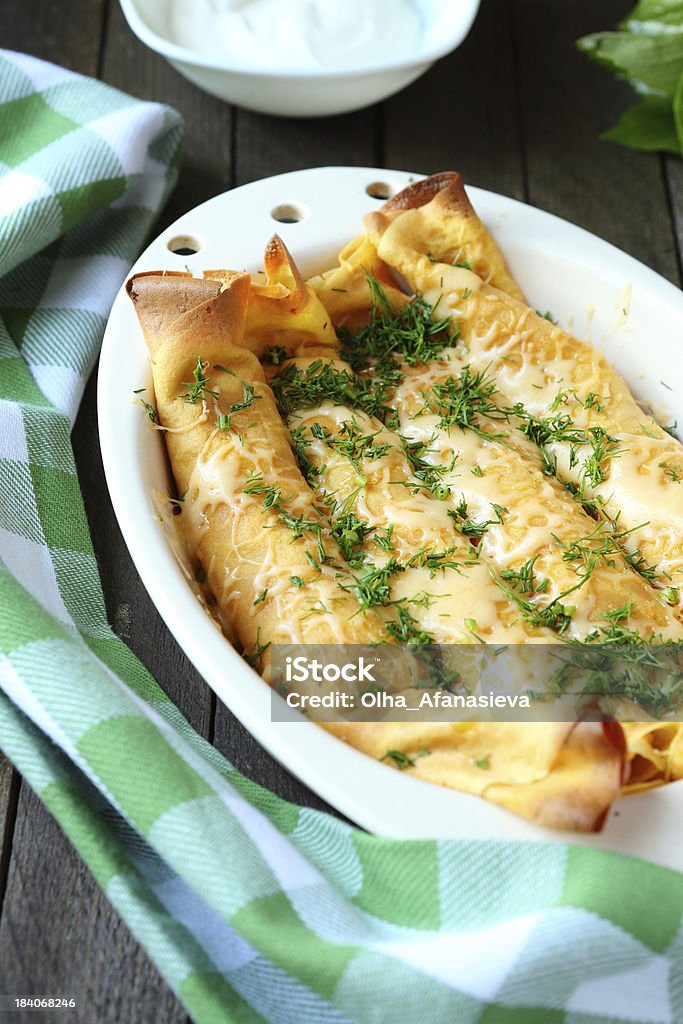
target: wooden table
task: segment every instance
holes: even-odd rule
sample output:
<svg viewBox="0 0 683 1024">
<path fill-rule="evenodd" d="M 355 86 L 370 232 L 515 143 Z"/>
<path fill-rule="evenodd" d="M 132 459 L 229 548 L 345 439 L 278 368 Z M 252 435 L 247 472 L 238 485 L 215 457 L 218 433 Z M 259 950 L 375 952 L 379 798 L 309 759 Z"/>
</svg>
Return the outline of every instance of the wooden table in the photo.
<svg viewBox="0 0 683 1024">
<path fill-rule="evenodd" d="M 630 92 L 576 52 L 574 40 L 584 33 L 613 26 L 633 4 L 626 0 L 486 0 L 468 41 L 402 94 L 375 108 L 327 120 L 277 120 L 237 110 L 199 91 L 133 38 L 114 0 L 4 0 L 0 45 L 34 54 L 103 80 L 142 98 L 166 101 L 182 112 L 186 123 L 184 155 L 179 183 L 158 224 L 159 229 L 203 200 L 242 183 L 284 171 L 325 164 L 376 165 L 426 172 L 457 168 L 473 184 L 521 199 L 582 225 L 637 257 L 677 284 L 681 283 L 680 245 L 683 238 L 683 167 L 680 161 L 630 152 L 597 140 L 627 103 Z M 0 773 L 0 819 L 4 822 L 0 860 L 0 992 L 15 994 L 67 994 L 76 997 L 79 1009 L 58 1019 L 99 1024 L 174 1024 L 188 1021 L 187 1015 L 111 907 L 42 805 L 7 763 Z M 199 678 L 164 627 L 134 571 L 109 504 L 99 453 L 93 374 L 73 435 L 88 515 L 111 622 L 194 725 L 243 772 L 289 800 L 321 808 L 321 802 L 267 756 Z M 17 1014 L 11 1020 L 37 1020 Z"/>
</svg>

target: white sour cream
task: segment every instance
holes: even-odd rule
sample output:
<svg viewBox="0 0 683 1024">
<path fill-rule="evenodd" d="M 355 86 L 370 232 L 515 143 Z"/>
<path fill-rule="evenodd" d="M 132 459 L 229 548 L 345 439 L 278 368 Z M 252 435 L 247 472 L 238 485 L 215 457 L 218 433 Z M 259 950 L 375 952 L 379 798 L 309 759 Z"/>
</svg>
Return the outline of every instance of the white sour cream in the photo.
<svg viewBox="0 0 683 1024">
<path fill-rule="evenodd" d="M 337 68 L 378 64 L 408 56 L 417 49 L 422 31 L 422 21 L 411 0 L 170 0 L 169 27 L 173 42 L 206 55 L 227 57 L 239 64 L 274 70 Z"/>
</svg>

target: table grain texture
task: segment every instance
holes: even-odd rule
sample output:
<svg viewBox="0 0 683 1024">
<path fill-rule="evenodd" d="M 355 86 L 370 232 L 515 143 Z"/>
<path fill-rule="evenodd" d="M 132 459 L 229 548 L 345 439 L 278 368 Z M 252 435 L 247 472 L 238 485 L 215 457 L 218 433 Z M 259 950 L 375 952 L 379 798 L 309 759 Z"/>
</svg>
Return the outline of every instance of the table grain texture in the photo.
<svg viewBox="0 0 683 1024">
<path fill-rule="evenodd" d="M 101 79 L 141 98 L 164 101 L 181 111 L 185 121 L 184 152 L 179 182 L 157 225 L 158 231 L 193 206 L 224 190 L 272 174 L 324 164 L 385 166 L 427 173 L 456 168 L 472 184 L 515 197 L 570 220 L 619 246 L 680 286 L 683 231 L 683 169 L 680 160 L 632 152 L 598 141 L 629 100 L 630 90 L 581 57 L 573 43 L 580 34 L 613 26 L 633 4 L 627 0 L 485 0 L 466 44 L 401 94 L 375 107 L 349 115 L 319 120 L 276 119 L 238 110 L 199 91 L 133 37 L 115 0 L 3 0 L 0 46 L 27 52 Z M 0 764 L 0 993 L 74 996 L 78 1007 L 52 1018 L 86 1024 L 191 1024 L 187 1014 L 101 892 L 49 814 L 8 763 Z M 99 453 L 93 373 L 74 432 L 76 456 L 110 621 L 192 723 L 242 772 L 289 800 L 315 807 L 326 806 L 270 758 L 208 689 L 166 630 L 135 572 L 111 510 Z M 46 1017 L 14 1012 L 9 1019 L 28 1023 Z"/>
</svg>

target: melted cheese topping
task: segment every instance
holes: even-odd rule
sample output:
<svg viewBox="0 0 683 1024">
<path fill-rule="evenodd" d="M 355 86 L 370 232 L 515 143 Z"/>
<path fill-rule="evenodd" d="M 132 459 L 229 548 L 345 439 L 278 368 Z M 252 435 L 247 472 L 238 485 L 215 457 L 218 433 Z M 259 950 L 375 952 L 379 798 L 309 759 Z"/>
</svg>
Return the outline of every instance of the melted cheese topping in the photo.
<svg viewBox="0 0 683 1024">
<path fill-rule="evenodd" d="M 587 500 L 601 499 L 603 515 L 618 523 L 625 549 L 657 573 L 657 585 L 668 591 L 672 582 L 680 584 L 683 571 L 683 504 L 672 491 L 680 464 L 683 471 L 683 448 L 642 412 L 624 384 L 597 351 L 577 341 L 535 314 L 531 309 L 490 288 L 471 288 L 460 275 L 467 271 L 425 261 L 425 257 L 413 252 L 409 272 L 402 268 L 412 286 L 423 292 L 428 299 L 453 314 L 453 326 L 463 331 L 459 350 L 474 370 L 493 376 L 499 390 L 495 402 L 508 408 L 519 402 L 526 415 L 551 424 L 565 418 L 570 431 L 591 437 L 607 437 L 605 445 L 560 439 L 548 442 L 541 451 L 521 433 L 522 420 L 510 417 L 510 442 L 515 449 L 544 468 L 552 462 L 559 480 L 576 487 Z M 434 364 L 427 369 L 422 387 L 430 387 L 438 378 L 439 368 Z M 626 290 L 622 303 L 627 315 L 631 295 Z M 401 408 L 403 395 L 399 391 L 396 402 Z M 450 364 L 457 365 L 457 359 L 449 354 Z"/>
<path fill-rule="evenodd" d="M 661 607 L 657 596 L 618 558 L 601 559 L 583 581 L 581 562 L 564 557 L 576 542 L 588 550 L 600 547 L 600 535 L 591 538 L 596 525 L 554 480 L 540 472 L 536 448 L 510 423 L 479 417 L 482 430 L 503 435 L 500 440 L 487 440 L 472 430 L 440 427 L 440 417 L 428 411 L 429 390 L 455 376 L 465 367 L 450 353 L 447 365 L 436 363 L 424 367 L 407 368 L 394 400 L 399 416 L 401 433 L 412 441 L 420 441 L 428 446 L 424 459 L 444 470 L 440 480 L 448 486 L 455 500 L 465 500 L 469 517 L 478 523 L 489 523 L 481 539 L 480 556 L 490 564 L 500 581 L 503 573 L 516 570 L 532 560 L 537 583 L 544 586 L 542 595 L 526 594 L 527 600 L 541 608 L 556 599 L 573 610 L 566 635 L 580 639 L 590 635 L 612 609 L 622 606 L 629 595 L 634 603 L 634 623 L 672 639 L 682 635 L 681 626 Z"/>
<path fill-rule="evenodd" d="M 459 562 L 459 568 L 444 567 L 431 570 L 417 564 L 410 565 L 392 579 L 392 600 L 408 603 L 412 617 L 439 643 L 497 643 L 551 642 L 554 638 L 550 631 L 530 628 L 494 582 L 487 567 L 476 561 L 473 546 L 455 530 L 448 502 L 435 499 L 424 491 L 424 483 L 413 475 L 403 453 L 400 436 L 356 410 L 325 403 L 314 409 L 296 411 L 291 424 L 309 431 L 312 425 L 319 424 L 333 440 L 345 424 L 352 423 L 365 434 L 371 434 L 375 445 L 390 444 L 390 451 L 377 458 L 360 459 L 360 471 L 323 439 L 311 439 L 305 454 L 318 471 L 317 484 L 323 493 L 334 496 L 338 509 L 351 510 L 374 529 L 392 528 L 392 554 L 404 563 L 424 552 L 430 553 L 452 551 L 447 559 Z M 389 555 L 374 548 L 370 554 L 376 565 L 386 564 Z M 419 424 L 422 429 L 424 418 L 407 422 L 409 427 Z M 415 439 L 407 429 L 402 436 Z M 371 539 L 365 549 L 373 548 Z"/>
<path fill-rule="evenodd" d="M 269 643 L 309 643 L 313 634 L 318 640 L 323 618 L 322 643 L 365 642 L 376 638 L 376 630 L 367 631 L 353 595 L 339 585 L 352 582 L 338 567 L 339 554 L 311 502 L 311 493 L 302 487 L 296 464 L 280 465 L 266 439 L 250 440 L 248 447 L 240 443 L 239 435 L 214 430 L 196 460 L 182 509 L 180 526 L 202 564 L 225 620 L 244 618 L 246 608 L 255 622 L 272 607 L 277 607 L 276 620 L 268 625 Z M 300 515 L 315 523 L 320 519 L 320 536 L 331 563 L 312 565 L 305 552 L 317 553 L 317 533 L 300 537 L 278 521 L 278 508 L 295 517 Z M 264 506 L 264 493 L 273 487 L 278 493 L 277 507 Z M 291 579 L 303 581 L 295 586 Z"/>
</svg>

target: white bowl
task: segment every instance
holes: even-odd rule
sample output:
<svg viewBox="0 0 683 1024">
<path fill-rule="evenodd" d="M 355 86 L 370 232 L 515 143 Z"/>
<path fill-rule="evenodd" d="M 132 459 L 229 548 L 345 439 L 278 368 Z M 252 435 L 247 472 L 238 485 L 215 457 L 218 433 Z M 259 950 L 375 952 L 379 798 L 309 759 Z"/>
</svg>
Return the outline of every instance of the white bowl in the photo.
<svg viewBox="0 0 683 1024">
<path fill-rule="evenodd" d="M 478 10 L 480 0 L 413 0 L 426 26 L 413 54 L 399 60 L 386 60 L 372 65 L 304 70 L 294 68 L 285 71 L 238 65 L 230 60 L 205 55 L 173 42 L 169 21 L 170 6 L 168 0 L 120 0 L 121 7 L 130 28 L 143 43 L 167 59 L 176 70 L 205 91 L 244 108 L 274 115 L 308 117 L 338 114 L 371 105 L 402 89 L 421 75 L 437 60 L 453 50 L 466 38 Z"/>
<path fill-rule="evenodd" d="M 145 587 L 181 647 L 219 697 L 277 760 L 347 817 L 377 834 L 402 838 L 495 838 L 511 840 L 569 841 L 634 855 L 683 871 L 680 823 L 683 812 L 683 780 L 617 801 L 602 833 L 586 835 L 544 829 L 478 797 L 413 779 L 359 753 L 309 721 L 274 721 L 273 700 L 282 714 L 282 699 L 241 659 L 200 604 L 178 559 L 173 534 L 159 521 L 156 494 L 168 490 L 168 471 L 161 434 L 152 430 L 138 404 L 131 404 L 132 391 L 149 382 L 148 357 L 133 307 L 123 286 L 112 308 L 102 347 L 98 386 L 99 431 L 105 472 L 118 523 Z M 679 358 L 683 297 L 679 290 L 640 263 L 582 229 L 520 202 L 472 187 L 469 196 L 507 258 L 511 271 L 534 306 L 552 311 L 562 324 L 593 343 L 612 361 L 639 398 L 647 400 L 668 419 L 683 423 L 683 361 Z M 366 192 L 397 192 L 414 177 L 405 172 L 384 169 L 329 167 L 295 172 L 255 182 L 217 196 L 181 217 L 150 244 L 131 272 L 189 269 L 199 276 L 203 267 L 228 266 L 254 271 L 262 267 L 264 245 L 273 230 L 278 230 L 306 276 L 332 264 L 339 249 L 359 230 L 362 215 L 380 203 Z M 277 222 L 283 207 L 298 216 L 292 223 Z M 629 315 L 624 323 L 625 287 L 632 288 Z"/>
</svg>

